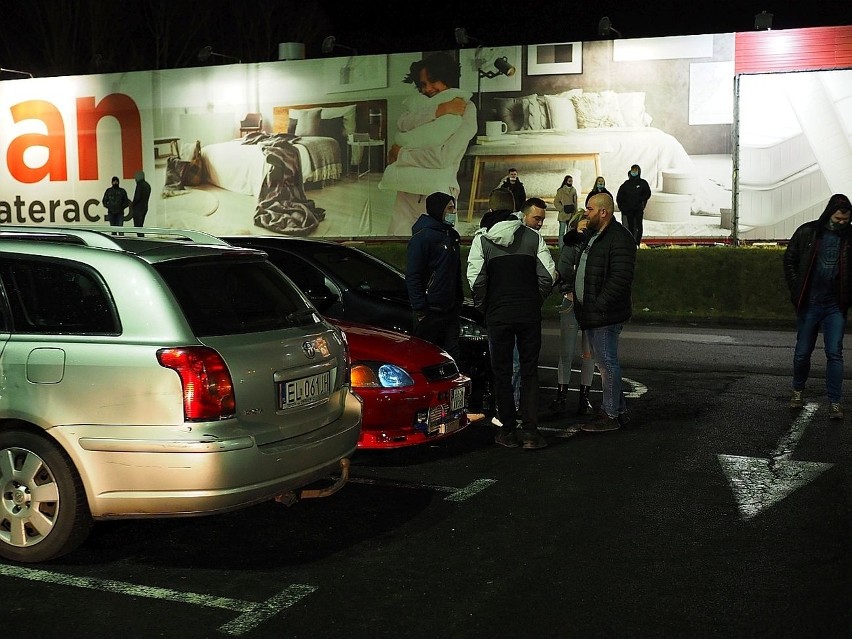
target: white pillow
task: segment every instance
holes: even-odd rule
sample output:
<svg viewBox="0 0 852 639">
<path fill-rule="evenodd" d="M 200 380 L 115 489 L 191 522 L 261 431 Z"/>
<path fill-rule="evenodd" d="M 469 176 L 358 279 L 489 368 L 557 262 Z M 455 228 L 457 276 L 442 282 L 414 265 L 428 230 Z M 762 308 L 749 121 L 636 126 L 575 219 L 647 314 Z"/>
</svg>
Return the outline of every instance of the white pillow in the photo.
<svg viewBox="0 0 852 639">
<path fill-rule="evenodd" d="M 617 96 L 621 113 L 626 127 L 642 127 L 647 126 L 645 123 L 645 92 L 628 92 L 626 93 L 618 93 Z"/>
<path fill-rule="evenodd" d="M 624 122 L 616 94 L 611 91 L 605 91 L 600 93 L 588 92 L 570 97 L 575 108 L 579 128 L 624 127 Z"/>
<path fill-rule="evenodd" d="M 577 129 L 578 125 L 576 113 L 572 100 L 568 97 L 562 97 L 554 95 L 545 95 L 550 120 L 551 128 L 563 130 L 570 130 Z"/>
</svg>

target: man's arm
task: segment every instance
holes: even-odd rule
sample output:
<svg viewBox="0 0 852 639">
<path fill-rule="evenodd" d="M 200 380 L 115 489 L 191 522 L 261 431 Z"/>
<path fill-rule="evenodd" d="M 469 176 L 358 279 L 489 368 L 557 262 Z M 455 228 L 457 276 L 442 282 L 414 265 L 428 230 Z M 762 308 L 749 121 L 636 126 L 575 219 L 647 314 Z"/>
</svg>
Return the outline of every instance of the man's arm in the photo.
<svg viewBox="0 0 852 639">
<path fill-rule="evenodd" d="M 481 233 L 474 236 L 468 257 L 467 272 L 467 277 L 475 307 L 481 311 L 485 310 L 484 309 L 487 288 L 487 272 L 482 245 L 483 239 Z"/>
<path fill-rule="evenodd" d="M 407 249 L 406 274 L 406 285 L 410 302 L 414 311 L 418 313 L 426 312 L 428 308 L 424 272 L 426 265 L 425 247 L 416 235 L 408 242 Z"/>
<path fill-rule="evenodd" d="M 543 300 L 551 294 L 554 283 L 557 279 L 557 273 L 556 266 L 543 237 L 537 234 L 538 238 L 537 260 L 536 267 L 539 291 Z"/>
<path fill-rule="evenodd" d="M 619 303 L 624 297 L 629 296 L 634 276 L 636 253 L 637 247 L 632 239 L 620 238 L 611 244 L 607 258 L 608 266 L 606 278 L 596 298 L 596 304 L 599 309 L 604 310 L 611 308 Z"/>
</svg>

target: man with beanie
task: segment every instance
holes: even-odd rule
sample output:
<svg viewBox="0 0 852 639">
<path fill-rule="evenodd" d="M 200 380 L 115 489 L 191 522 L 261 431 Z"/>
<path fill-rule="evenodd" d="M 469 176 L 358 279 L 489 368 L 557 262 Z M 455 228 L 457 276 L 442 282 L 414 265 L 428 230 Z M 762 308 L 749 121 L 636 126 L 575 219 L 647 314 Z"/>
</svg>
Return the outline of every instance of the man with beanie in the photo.
<svg viewBox="0 0 852 639">
<path fill-rule="evenodd" d="M 130 201 L 125 190 L 119 186 L 119 179 L 116 175 L 111 178 L 111 187 L 107 188 L 102 199 L 102 203 L 107 209 L 107 218 L 110 225 L 115 226 L 124 226 L 124 210 L 130 205 Z"/>
<path fill-rule="evenodd" d="M 850 219 L 852 215 L 852 206 L 848 197 L 842 194 L 834 194 L 818 219 L 798 226 L 786 248 L 783 261 L 785 278 L 790 292 L 790 298 L 796 310 L 797 334 L 793 362 L 792 394 L 789 405 L 792 410 L 804 407 L 804 389 L 810 372 L 811 358 L 819 332 L 822 331 L 826 358 L 825 385 L 829 403 L 829 418 L 835 420 L 844 419 L 842 407 L 843 356 L 842 348 L 852 285 L 852 249 L 850 245 Z"/>
<path fill-rule="evenodd" d="M 555 264 L 543 239 L 536 229 L 541 228 L 545 215 L 546 204 L 538 198 L 531 198 L 522 206 L 526 224 L 515 216 L 495 223 L 489 229 L 474 235 L 466 271 L 475 306 L 484 312 L 488 329 L 499 419 L 502 424 L 495 438 L 495 443 L 512 448 L 522 444 L 525 449 L 540 449 L 548 444 L 538 430 L 538 362 L 541 345 L 541 306 L 551 291 L 555 278 Z M 520 399 L 521 433 L 517 430 L 517 412 L 513 396 L 512 373 L 513 350 L 516 343 L 519 352 L 521 383 Z"/>
<path fill-rule="evenodd" d="M 145 179 L 144 171 L 140 170 L 135 173 L 136 186 L 133 198 L 131 204 L 131 211 L 135 228 L 144 226 L 144 222 L 148 211 L 148 203 L 151 191 L 151 186 Z"/>
<path fill-rule="evenodd" d="M 441 347 L 458 361 L 460 354 L 459 341 L 461 305 L 463 298 L 460 252 L 460 237 L 454 226 L 456 218 L 454 197 L 445 193 L 437 192 L 426 197 L 426 212 L 417 219 L 411 230 L 412 236 L 407 245 L 406 283 L 409 297 L 415 317 L 414 335 Z"/>
<path fill-rule="evenodd" d="M 622 222 L 627 229 L 633 235 L 636 245 L 640 245 L 643 233 L 643 219 L 645 206 L 651 195 L 651 190 L 648 182 L 641 177 L 641 168 L 635 164 L 630 167 L 627 180 L 619 187 L 616 197 L 616 202 L 622 214 Z"/>
</svg>

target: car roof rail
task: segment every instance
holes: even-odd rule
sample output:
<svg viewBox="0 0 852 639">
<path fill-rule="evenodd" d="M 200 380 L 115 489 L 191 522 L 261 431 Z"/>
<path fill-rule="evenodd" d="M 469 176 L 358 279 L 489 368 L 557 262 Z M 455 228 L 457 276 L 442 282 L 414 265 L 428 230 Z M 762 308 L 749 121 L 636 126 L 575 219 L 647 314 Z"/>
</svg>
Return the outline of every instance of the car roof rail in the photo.
<svg viewBox="0 0 852 639">
<path fill-rule="evenodd" d="M 81 225 L 57 226 L 45 227 L 0 225 L 0 239 L 41 240 L 74 243 L 101 248 L 124 250 L 124 247 L 112 238 L 137 237 L 163 239 L 171 239 L 223 246 L 229 246 L 228 242 L 210 234 L 195 230 L 149 227 L 121 227 L 102 225 L 95 226 Z"/>
</svg>

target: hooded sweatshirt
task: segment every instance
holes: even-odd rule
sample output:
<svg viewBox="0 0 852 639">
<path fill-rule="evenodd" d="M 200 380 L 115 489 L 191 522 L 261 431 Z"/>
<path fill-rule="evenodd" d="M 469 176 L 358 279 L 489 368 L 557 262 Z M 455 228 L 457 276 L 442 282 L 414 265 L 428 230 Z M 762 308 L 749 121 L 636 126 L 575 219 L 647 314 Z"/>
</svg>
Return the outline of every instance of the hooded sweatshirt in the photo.
<svg viewBox="0 0 852 639">
<path fill-rule="evenodd" d="M 651 196 L 651 190 L 648 182 L 641 177 L 641 168 L 639 168 L 635 177 L 628 172 L 628 179 L 619 187 L 616 197 L 616 202 L 618 207 L 621 212 L 640 212 L 644 211 L 646 203 Z"/>
<path fill-rule="evenodd" d="M 447 203 L 453 200 L 452 196 L 442 193 L 434 193 L 426 198 L 427 212 L 418 218 L 412 228 L 412 237 L 407 244 L 406 284 L 411 305 L 415 312 L 436 311 L 449 311 L 458 306 L 463 298 L 460 251 L 460 236 L 452 226 L 443 222 L 443 216 Z"/>
<path fill-rule="evenodd" d="M 543 239 L 536 231 L 523 225 L 519 219 L 508 219 L 494 224 L 490 229 L 480 228 L 474 235 L 468 260 L 467 275 L 476 308 L 485 313 L 487 321 L 513 322 L 541 321 L 541 305 L 550 293 L 556 276 L 555 264 Z"/>
</svg>

